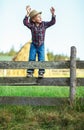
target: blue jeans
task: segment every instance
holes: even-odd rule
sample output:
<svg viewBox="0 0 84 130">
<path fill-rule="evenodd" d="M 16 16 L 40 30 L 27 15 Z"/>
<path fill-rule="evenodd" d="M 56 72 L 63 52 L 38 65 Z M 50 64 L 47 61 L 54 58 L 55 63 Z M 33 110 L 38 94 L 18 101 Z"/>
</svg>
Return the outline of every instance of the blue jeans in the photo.
<svg viewBox="0 0 84 130">
<path fill-rule="evenodd" d="M 36 61 L 36 55 L 38 55 L 38 61 L 45 61 L 45 54 L 44 47 L 44 43 L 40 46 L 36 46 L 32 41 L 30 48 L 29 57 L 29 61 Z M 28 68 L 27 73 L 33 73 L 34 71 L 34 69 L 29 69 Z M 45 70 L 43 69 L 39 69 L 39 73 L 42 73 L 40 72 L 45 73 Z"/>
</svg>

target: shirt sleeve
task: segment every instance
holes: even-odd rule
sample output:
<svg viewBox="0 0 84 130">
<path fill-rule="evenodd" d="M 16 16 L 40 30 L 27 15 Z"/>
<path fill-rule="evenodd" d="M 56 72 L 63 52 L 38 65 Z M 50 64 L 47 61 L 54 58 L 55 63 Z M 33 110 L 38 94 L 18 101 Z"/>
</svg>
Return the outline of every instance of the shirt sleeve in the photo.
<svg viewBox="0 0 84 130">
<path fill-rule="evenodd" d="M 25 18 L 23 20 L 23 24 L 29 28 L 30 30 L 32 25 L 29 21 L 29 17 L 25 16 Z"/>
<path fill-rule="evenodd" d="M 52 17 L 51 21 L 47 22 L 44 22 L 45 29 L 46 28 L 47 28 L 55 24 L 56 22 L 56 15 L 52 16 Z"/>
</svg>

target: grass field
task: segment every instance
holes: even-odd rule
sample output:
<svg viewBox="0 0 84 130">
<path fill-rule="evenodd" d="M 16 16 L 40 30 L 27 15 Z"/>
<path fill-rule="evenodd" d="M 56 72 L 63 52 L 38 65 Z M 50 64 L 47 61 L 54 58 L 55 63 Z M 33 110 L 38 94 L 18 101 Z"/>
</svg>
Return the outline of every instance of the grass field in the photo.
<svg viewBox="0 0 84 130">
<path fill-rule="evenodd" d="M 65 106 L 57 107 L 59 106 L 53 107 L 44 107 L 24 106 L 8 106 L 3 105 L 2 107 L 0 104 L 0 130 L 84 130 L 84 106 L 77 101 L 75 105 L 73 107 L 69 106 Z"/>
<path fill-rule="evenodd" d="M 33 96 L 42 97 L 68 97 L 69 95 L 69 87 L 64 87 L 50 86 L 0 86 L 0 96 L 28 96 L 33 97 L 31 96 L 35 97 Z M 77 87 L 76 90 L 76 96 L 79 97 L 84 97 L 84 87 L 80 86 L 82 87 Z"/>
<path fill-rule="evenodd" d="M 30 106 L 24 105 L 26 106 L 10 105 L 0 105 L 0 130 L 83 130 L 84 128 L 84 104 L 83 104 L 77 99 L 74 104 L 75 105 L 71 106 L 67 104 L 60 106 L 51 107 L 39 106 L 38 107 Z M 30 96 L 35 97 L 33 96 L 42 97 L 68 97 L 69 95 L 69 87 L 65 87 L 49 86 L 10 86 L 0 86 L 0 96 Z M 79 97 L 84 97 L 84 87 L 81 86 L 76 88 L 76 96 Z"/>
</svg>

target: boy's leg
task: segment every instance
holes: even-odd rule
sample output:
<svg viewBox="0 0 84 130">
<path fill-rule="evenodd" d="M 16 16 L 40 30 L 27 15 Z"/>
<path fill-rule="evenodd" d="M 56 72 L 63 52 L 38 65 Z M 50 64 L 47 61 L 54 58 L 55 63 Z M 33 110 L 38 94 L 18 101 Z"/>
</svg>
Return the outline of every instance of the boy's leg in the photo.
<svg viewBox="0 0 84 130">
<path fill-rule="evenodd" d="M 30 48 L 29 57 L 29 61 L 35 61 L 36 59 L 36 48 L 34 44 L 32 43 L 31 42 Z M 31 77 L 33 76 L 34 69 L 27 69 L 27 72 L 30 78 Z"/>
<path fill-rule="evenodd" d="M 45 55 L 44 44 L 42 44 L 38 49 L 37 54 L 38 52 L 38 61 L 45 61 Z M 43 77 L 44 72 L 45 74 L 45 69 L 39 69 L 39 76 L 43 75 L 41 76 Z"/>
</svg>

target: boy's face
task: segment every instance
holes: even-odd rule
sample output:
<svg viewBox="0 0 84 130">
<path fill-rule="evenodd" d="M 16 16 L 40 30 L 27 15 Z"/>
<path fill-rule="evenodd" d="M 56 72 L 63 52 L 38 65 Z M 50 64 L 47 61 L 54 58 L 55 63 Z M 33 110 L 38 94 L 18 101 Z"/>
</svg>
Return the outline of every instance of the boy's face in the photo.
<svg viewBox="0 0 84 130">
<path fill-rule="evenodd" d="M 41 14 L 37 14 L 32 20 L 34 22 L 40 24 L 42 21 Z"/>
</svg>

